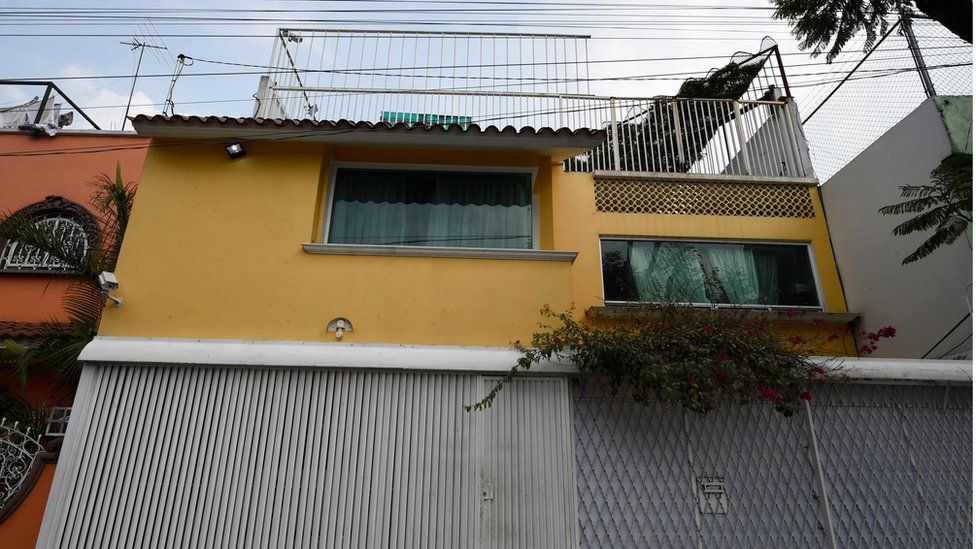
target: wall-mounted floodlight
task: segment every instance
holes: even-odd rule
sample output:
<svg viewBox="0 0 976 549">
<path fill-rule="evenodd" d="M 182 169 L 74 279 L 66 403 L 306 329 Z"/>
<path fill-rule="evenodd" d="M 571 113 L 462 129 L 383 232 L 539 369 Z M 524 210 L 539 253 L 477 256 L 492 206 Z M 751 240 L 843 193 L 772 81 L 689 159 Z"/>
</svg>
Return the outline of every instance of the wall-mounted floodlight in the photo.
<svg viewBox="0 0 976 549">
<path fill-rule="evenodd" d="M 231 159 L 236 159 L 245 156 L 247 153 L 242 143 L 238 142 L 234 142 L 226 146 L 225 149 L 227 153 Z"/>
</svg>

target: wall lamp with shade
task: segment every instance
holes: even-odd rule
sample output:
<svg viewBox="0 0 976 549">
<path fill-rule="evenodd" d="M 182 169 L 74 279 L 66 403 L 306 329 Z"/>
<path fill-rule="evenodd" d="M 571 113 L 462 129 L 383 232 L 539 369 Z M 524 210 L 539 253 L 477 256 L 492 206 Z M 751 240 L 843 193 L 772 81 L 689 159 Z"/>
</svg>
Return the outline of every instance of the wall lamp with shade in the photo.
<svg viewBox="0 0 976 549">
<path fill-rule="evenodd" d="M 236 159 L 241 157 L 246 156 L 247 152 L 242 143 L 238 142 L 235 142 L 225 146 L 225 150 L 231 159 Z"/>
</svg>

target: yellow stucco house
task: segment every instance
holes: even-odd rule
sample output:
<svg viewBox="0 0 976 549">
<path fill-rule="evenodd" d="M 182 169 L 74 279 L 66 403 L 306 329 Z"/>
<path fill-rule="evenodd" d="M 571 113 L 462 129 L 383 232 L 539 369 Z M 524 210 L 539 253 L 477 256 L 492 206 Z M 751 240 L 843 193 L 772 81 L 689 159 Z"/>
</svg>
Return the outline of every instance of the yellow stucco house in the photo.
<svg viewBox="0 0 976 549">
<path fill-rule="evenodd" d="M 875 381 L 909 373 L 903 365 L 857 359 L 849 327 L 856 314 L 847 310 L 815 177 L 804 169 L 806 151 L 788 98 L 742 107 L 732 100 L 721 104 L 731 128 L 745 116 L 766 113 L 748 143 L 710 127 L 736 149 L 717 160 L 710 142 L 662 153 L 658 142 L 629 154 L 627 132 L 644 131 L 626 123 L 588 129 L 514 128 L 461 123 L 405 123 L 140 115 L 132 125 L 152 142 L 117 271 L 119 307 L 107 306 L 98 337 L 81 355 L 86 364 L 38 546 L 541 547 L 751 546 L 826 546 L 836 535 L 858 540 L 856 519 L 841 512 L 857 495 L 834 482 L 862 471 L 864 452 L 847 450 L 872 436 L 869 419 L 849 403 L 881 398 L 873 388 L 830 387 L 803 414 L 784 419 L 762 405 L 729 405 L 703 418 L 671 405 L 645 406 L 608 394 L 569 364 L 548 363 L 515 380 L 486 412 L 465 412 L 520 356 L 510 345 L 537 332 L 541 308 L 574 309 L 579 320 L 632 318 L 663 294 L 688 305 L 767 315 L 785 330 L 842 332 L 823 352 L 841 357 L 854 377 Z M 666 99 L 661 113 L 700 108 L 692 100 Z M 601 166 L 595 160 L 611 146 L 612 163 Z M 817 425 L 833 438 L 818 440 Z"/>
</svg>

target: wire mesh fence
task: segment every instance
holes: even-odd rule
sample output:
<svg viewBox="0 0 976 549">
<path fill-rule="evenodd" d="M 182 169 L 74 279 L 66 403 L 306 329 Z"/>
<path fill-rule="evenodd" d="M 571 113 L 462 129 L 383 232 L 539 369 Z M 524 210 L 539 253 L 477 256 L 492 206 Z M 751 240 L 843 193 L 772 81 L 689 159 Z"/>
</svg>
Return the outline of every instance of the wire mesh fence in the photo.
<svg viewBox="0 0 976 549">
<path fill-rule="evenodd" d="M 826 181 L 886 132 L 921 104 L 927 97 L 920 73 L 909 47 L 909 38 L 899 25 L 868 54 L 862 53 L 864 42 L 851 44 L 847 49 L 858 53 L 840 54 L 833 64 L 838 74 L 834 79 L 822 80 L 798 78 L 790 82 L 797 93 L 804 131 L 809 143 L 814 170 L 821 181 Z M 937 95 L 972 95 L 972 45 L 959 38 L 934 20 L 913 17 L 912 28 L 922 60 Z"/>
</svg>

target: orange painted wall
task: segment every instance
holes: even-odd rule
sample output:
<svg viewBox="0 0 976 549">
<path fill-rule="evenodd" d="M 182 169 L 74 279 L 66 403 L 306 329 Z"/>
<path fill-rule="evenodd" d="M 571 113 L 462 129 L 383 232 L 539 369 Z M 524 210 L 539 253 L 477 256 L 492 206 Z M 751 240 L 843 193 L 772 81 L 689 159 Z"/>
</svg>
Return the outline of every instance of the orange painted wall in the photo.
<svg viewBox="0 0 976 549">
<path fill-rule="evenodd" d="M 92 188 L 87 184 L 103 172 L 114 177 L 117 162 L 121 162 L 123 178 L 126 182 L 139 180 L 147 150 L 148 139 L 133 135 L 104 133 L 95 135 L 63 132 L 53 137 L 43 135 L 34 137 L 24 132 L 0 130 L 0 154 L 24 153 L 28 156 L 0 156 L 0 212 L 12 212 L 52 195 L 61 196 L 88 207 Z M 61 297 L 68 281 L 53 276 L 0 273 L 0 320 L 30 322 L 64 318 L 61 306 Z M 109 151 L 98 151 L 107 148 L 118 149 Z M 30 156 L 37 153 L 58 153 Z"/>
<path fill-rule="evenodd" d="M 40 476 L 30 492 L 10 516 L 0 523 L 0 545 L 6 549 L 26 549 L 35 547 L 44 512 L 56 468 L 54 463 L 45 464 Z"/>
</svg>

